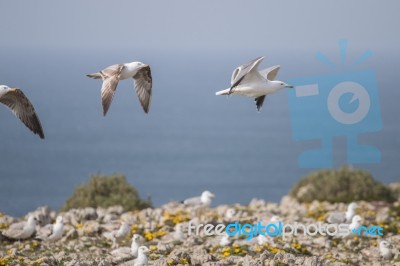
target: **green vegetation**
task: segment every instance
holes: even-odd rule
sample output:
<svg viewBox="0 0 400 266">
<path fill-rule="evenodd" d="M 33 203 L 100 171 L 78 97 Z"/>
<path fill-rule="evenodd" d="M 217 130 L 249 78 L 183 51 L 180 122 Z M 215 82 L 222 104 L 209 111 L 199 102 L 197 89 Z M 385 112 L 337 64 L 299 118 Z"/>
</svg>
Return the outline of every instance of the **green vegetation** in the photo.
<svg viewBox="0 0 400 266">
<path fill-rule="evenodd" d="M 393 183 L 389 184 L 389 188 L 390 188 L 395 198 L 399 199 L 400 201 L 400 182 L 395 182 L 397 183 Z"/>
<path fill-rule="evenodd" d="M 345 202 L 345 203 L 362 200 L 369 201 L 375 201 L 379 200 L 392 202 L 394 200 L 394 196 L 389 188 L 383 184 L 374 180 L 372 175 L 367 171 L 353 169 L 349 167 L 343 167 L 338 169 L 322 170 L 314 172 L 302 178 L 291 190 L 290 195 L 301 202 L 310 202 L 314 200 L 333 202 Z"/>
<path fill-rule="evenodd" d="M 65 203 L 62 209 L 64 211 L 74 208 L 94 207 L 102 207 L 106 208 L 112 206 L 119 205 L 123 207 L 125 211 L 129 211 L 151 207 L 151 203 L 150 199 L 146 200 L 141 200 L 136 189 L 127 182 L 125 176 L 121 175 L 113 175 L 111 176 L 92 176 L 87 184 L 81 185 L 76 188 L 73 194 Z"/>
</svg>

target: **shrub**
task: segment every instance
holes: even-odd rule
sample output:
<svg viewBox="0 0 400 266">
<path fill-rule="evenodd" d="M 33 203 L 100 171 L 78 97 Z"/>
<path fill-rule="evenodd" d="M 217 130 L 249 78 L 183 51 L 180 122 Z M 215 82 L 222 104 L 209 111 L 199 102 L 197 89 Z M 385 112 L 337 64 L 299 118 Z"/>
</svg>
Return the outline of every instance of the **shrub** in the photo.
<svg viewBox="0 0 400 266">
<path fill-rule="evenodd" d="M 65 203 L 62 209 L 64 211 L 74 208 L 95 207 L 102 207 L 106 208 L 112 206 L 119 205 L 123 207 L 124 211 L 140 209 L 151 207 L 151 203 L 150 199 L 145 200 L 141 200 L 136 189 L 127 182 L 125 176 L 121 175 L 113 175 L 111 176 L 92 176 L 87 184 L 81 185 L 76 188 L 72 195 Z"/>
<path fill-rule="evenodd" d="M 400 182 L 395 182 L 397 183 L 393 183 L 389 184 L 389 187 L 392 192 L 392 193 L 397 200 L 400 201 Z"/>
<path fill-rule="evenodd" d="M 303 177 L 291 190 L 290 195 L 301 202 L 310 202 L 314 200 L 333 202 L 345 202 L 345 203 L 362 200 L 369 201 L 381 200 L 390 202 L 394 200 L 394 198 L 389 188 L 381 183 L 374 180 L 371 174 L 367 171 L 353 169 L 349 167 L 343 167 L 338 169 L 324 170 L 313 172 L 307 176 Z"/>
</svg>

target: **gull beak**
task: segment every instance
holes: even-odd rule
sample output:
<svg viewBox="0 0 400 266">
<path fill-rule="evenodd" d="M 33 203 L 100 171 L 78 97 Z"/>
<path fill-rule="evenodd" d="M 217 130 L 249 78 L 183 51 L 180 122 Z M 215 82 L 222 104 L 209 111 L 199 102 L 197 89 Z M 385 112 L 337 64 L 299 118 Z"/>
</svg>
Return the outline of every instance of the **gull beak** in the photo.
<svg viewBox="0 0 400 266">
<path fill-rule="evenodd" d="M 285 87 L 290 88 L 294 88 L 294 86 L 292 85 L 288 85 Z"/>
<path fill-rule="evenodd" d="M 214 198 L 216 196 L 213 194 L 211 194 L 210 197 Z"/>
<path fill-rule="evenodd" d="M 10 87 L 11 91 L 15 92 L 18 88 L 14 87 L 15 88 L 11 88 Z"/>
</svg>

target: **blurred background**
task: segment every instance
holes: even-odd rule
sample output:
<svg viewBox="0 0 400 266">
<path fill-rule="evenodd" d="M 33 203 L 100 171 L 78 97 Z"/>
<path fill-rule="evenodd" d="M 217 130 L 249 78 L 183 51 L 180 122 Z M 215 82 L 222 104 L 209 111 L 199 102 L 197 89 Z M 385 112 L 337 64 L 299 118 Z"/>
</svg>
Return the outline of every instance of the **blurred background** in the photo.
<svg viewBox="0 0 400 266">
<path fill-rule="evenodd" d="M 216 194 L 215 204 L 246 203 L 255 197 L 278 202 L 299 178 L 312 170 L 299 167 L 298 155 L 310 146 L 310 142 L 293 142 L 287 91 L 281 91 L 267 98 L 262 110 L 258 114 L 252 99 L 241 97 L 216 97 L 215 92 L 229 87 L 231 74 L 236 67 L 259 56 L 266 56 L 260 68 L 281 64 L 281 69 L 277 78 L 284 81 L 305 76 L 313 76 L 342 70 L 333 70 L 314 58 L 318 50 L 336 62 L 340 61 L 338 39 L 348 39 L 347 59 L 353 63 L 365 50 L 371 50 L 374 55 L 354 70 L 373 69 L 376 74 L 383 130 L 363 134 L 358 137 L 381 150 L 381 163 L 363 164 L 353 166 L 371 171 L 377 180 L 386 183 L 400 180 L 400 168 L 398 161 L 400 142 L 398 70 L 400 50 L 400 37 L 397 28 L 400 23 L 398 12 L 400 4 L 392 0 L 382 5 L 373 1 L 283 2 L 179 1 L 165 2 L 111 1 L 26 2 L 14 1 L 1 3 L 2 13 L 0 51 L 0 83 L 21 88 L 34 104 L 45 131 L 45 141 L 34 135 L 4 106 L 0 108 L 0 210 L 17 217 L 43 204 L 58 209 L 77 186 L 94 174 L 125 174 L 129 182 L 138 189 L 142 197 L 150 196 L 155 206 L 199 194 L 206 188 Z M 101 81 L 86 78 L 85 74 L 96 72 L 109 65 L 139 60 L 151 66 L 153 78 L 153 96 L 150 114 L 144 114 L 130 80 L 121 81 L 107 117 L 103 117 L 100 96 Z M 333 138 L 333 166 L 346 164 L 346 136 Z"/>
</svg>

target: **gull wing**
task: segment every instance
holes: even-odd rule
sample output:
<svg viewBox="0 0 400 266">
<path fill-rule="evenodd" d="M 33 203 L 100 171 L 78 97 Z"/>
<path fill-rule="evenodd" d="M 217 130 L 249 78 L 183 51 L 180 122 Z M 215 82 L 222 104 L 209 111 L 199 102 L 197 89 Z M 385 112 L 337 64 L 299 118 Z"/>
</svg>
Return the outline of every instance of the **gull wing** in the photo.
<svg viewBox="0 0 400 266">
<path fill-rule="evenodd" d="M 345 213 L 338 212 L 334 212 L 330 214 L 327 219 L 327 222 L 330 223 L 336 224 L 337 223 L 344 223 L 346 219 L 345 218 Z"/>
<path fill-rule="evenodd" d="M 253 69 L 257 69 L 257 67 L 264 57 L 259 57 L 247 63 L 240 66 L 233 71 L 231 79 L 231 84 L 230 91 L 235 87 L 240 84 L 240 83 L 249 73 L 253 71 Z"/>
<path fill-rule="evenodd" d="M 277 76 L 278 72 L 280 69 L 280 65 L 275 65 L 260 71 L 260 73 L 265 79 L 270 80 L 275 80 L 276 76 Z"/>
<path fill-rule="evenodd" d="M 44 139 L 44 135 L 42 127 L 39 119 L 32 104 L 22 91 L 19 89 L 13 88 L 15 89 L 11 89 L 0 98 L 0 102 L 9 107 L 14 114 L 35 134 L 38 134 L 40 138 Z"/>
<path fill-rule="evenodd" d="M 189 198 L 183 201 L 184 204 L 187 205 L 198 205 L 202 204 L 201 197 L 191 197 L 193 198 Z"/>
<path fill-rule="evenodd" d="M 135 81 L 135 89 L 140 102 L 145 113 L 148 113 L 151 100 L 152 86 L 152 80 L 151 71 L 149 66 L 145 66 L 145 67 L 140 68 L 137 72 L 133 77 Z"/>
<path fill-rule="evenodd" d="M 258 111 L 260 111 L 261 108 L 264 102 L 266 95 L 262 95 L 264 96 L 260 96 L 256 98 L 255 99 L 256 106 Z"/>
<path fill-rule="evenodd" d="M 103 82 L 101 90 L 101 94 L 103 110 L 104 117 L 107 113 L 111 104 L 114 95 L 119 81 L 119 77 L 124 67 L 124 65 L 120 64 L 118 65 L 114 65 L 107 68 L 99 72 L 103 79 Z"/>
</svg>

